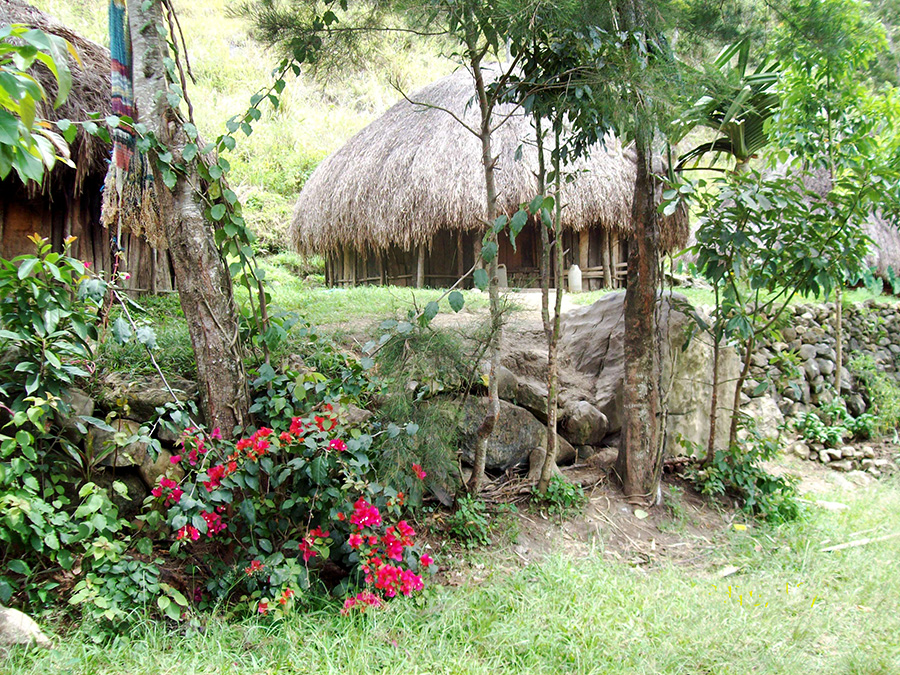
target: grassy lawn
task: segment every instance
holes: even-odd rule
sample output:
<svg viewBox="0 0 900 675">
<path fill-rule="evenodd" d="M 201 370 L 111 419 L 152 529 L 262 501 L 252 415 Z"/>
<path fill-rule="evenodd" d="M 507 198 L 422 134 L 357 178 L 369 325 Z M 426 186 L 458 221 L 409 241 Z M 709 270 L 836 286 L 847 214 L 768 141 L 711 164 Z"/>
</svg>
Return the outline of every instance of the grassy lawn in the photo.
<svg viewBox="0 0 900 675">
<path fill-rule="evenodd" d="M 257 620 L 229 624 L 214 619 L 201 631 L 149 622 L 103 646 L 91 643 L 89 625 L 58 639 L 56 651 L 16 652 L 4 671 L 10 675 L 165 673 L 192 674 L 323 673 L 629 673 L 707 673 L 743 675 L 747 673 L 828 673 L 881 674 L 900 673 L 900 614 L 895 606 L 900 595 L 900 538 L 826 554 L 819 550 L 829 544 L 900 532 L 900 484 L 894 479 L 869 488 L 827 495 L 851 507 L 838 513 L 817 509 L 799 523 L 775 529 L 754 526 L 722 535 L 722 543 L 696 567 L 680 567 L 664 562 L 647 569 L 603 559 L 602 550 L 581 559 L 552 555 L 542 562 L 523 567 L 516 557 L 495 551 L 488 557 L 472 554 L 472 562 L 486 562 L 487 580 L 456 588 L 432 586 L 418 599 L 393 602 L 386 610 L 353 617 L 340 617 L 337 604 L 326 604 L 279 623 Z M 728 564 L 740 570 L 723 580 L 716 573 Z"/>
</svg>

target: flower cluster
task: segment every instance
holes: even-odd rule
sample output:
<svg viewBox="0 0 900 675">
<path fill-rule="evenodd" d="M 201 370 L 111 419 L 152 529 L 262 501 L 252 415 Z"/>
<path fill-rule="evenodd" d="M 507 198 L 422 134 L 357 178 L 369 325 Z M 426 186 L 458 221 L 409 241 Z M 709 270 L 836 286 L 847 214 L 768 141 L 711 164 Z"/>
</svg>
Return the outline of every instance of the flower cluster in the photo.
<svg viewBox="0 0 900 675">
<path fill-rule="evenodd" d="M 220 532 L 224 531 L 226 527 L 225 523 L 223 522 L 220 514 L 203 510 L 200 514 L 206 523 L 207 525 L 207 535 L 211 537 Z M 223 510 L 223 507 L 218 507 L 218 510 Z"/>
<path fill-rule="evenodd" d="M 424 480 L 427 474 L 419 464 L 413 464 L 411 468 L 413 472 L 420 480 Z"/>
<path fill-rule="evenodd" d="M 354 596 L 349 597 L 345 600 L 343 608 L 340 612 L 344 615 L 348 615 L 354 608 L 363 613 L 369 607 L 373 607 L 378 608 L 384 603 L 380 597 L 369 591 L 363 591 Z"/>
<path fill-rule="evenodd" d="M 258 560 L 253 560 L 248 567 L 244 569 L 246 575 L 251 576 L 257 572 L 261 571 L 264 567 L 263 563 Z"/>
<path fill-rule="evenodd" d="M 183 432 L 179 442 L 182 448 L 182 452 L 169 458 L 172 464 L 179 464 L 186 456 L 190 466 L 196 466 L 201 456 L 206 454 L 209 450 L 206 446 L 206 442 L 203 431 L 194 427 L 188 427 Z M 218 427 L 213 430 L 209 437 L 215 440 L 221 440 L 222 436 Z"/>
<path fill-rule="evenodd" d="M 251 437 L 240 440 L 236 445 L 236 449 L 239 453 L 244 452 L 247 458 L 252 461 L 256 461 L 268 452 L 271 445 L 269 438 L 273 432 L 271 428 L 261 427 Z"/>
<path fill-rule="evenodd" d="M 408 596 L 414 591 L 423 589 L 423 578 L 411 570 L 401 566 L 407 549 L 412 548 L 415 531 L 405 520 L 399 521 L 396 525 L 388 526 L 380 536 L 374 529 L 382 526 L 382 517 L 377 507 L 360 497 L 354 505 L 354 510 L 349 520 L 355 529 L 348 537 L 347 541 L 350 548 L 358 551 L 360 565 L 366 583 L 371 585 L 386 598 L 392 598 L 399 594 Z M 372 602 L 366 603 L 357 596 L 348 600 L 344 607 L 345 613 L 361 603 L 365 606 L 373 606 Z M 425 568 L 433 563 L 432 559 L 426 554 L 420 557 L 420 565 Z"/>
<path fill-rule="evenodd" d="M 164 506 L 169 506 L 178 503 L 183 493 L 177 482 L 166 477 L 162 477 L 159 485 L 151 490 L 151 494 L 157 498 L 165 496 Z"/>
<path fill-rule="evenodd" d="M 191 525 L 185 525 L 177 532 L 176 536 L 176 540 L 189 539 L 193 541 L 197 541 L 200 536 L 199 530 Z"/>
<path fill-rule="evenodd" d="M 318 552 L 315 548 L 315 546 L 324 544 L 326 539 L 330 536 L 330 531 L 323 531 L 318 525 L 305 536 L 300 542 L 298 546 L 304 562 L 308 562 L 310 558 L 314 557 Z"/>
</svg>

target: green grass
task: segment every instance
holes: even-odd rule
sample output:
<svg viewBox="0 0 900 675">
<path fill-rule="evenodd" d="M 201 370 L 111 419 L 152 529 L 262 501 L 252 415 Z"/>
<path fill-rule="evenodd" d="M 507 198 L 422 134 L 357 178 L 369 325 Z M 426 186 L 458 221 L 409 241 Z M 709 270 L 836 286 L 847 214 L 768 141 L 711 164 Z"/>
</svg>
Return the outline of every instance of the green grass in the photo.
<svg viewBox="0 0 900 675">
<path fill-rule="evenodd" d="M 818 511 L 800 523 L 775 529 L 750 527 L 747 531 L 720 534 L 721 542 L 699 568 L 662 563 L 651 570 L 603 560 L 600 554 L 578 559 L 557 555 L 511 572 L 508 564 L 497 564 L 484 583 L 457 588 L 432 586 L 420 599 L 393 602 L 387 610 L 359 617 L 340 617 L 337 604 L 326 605 L 275 624 L 257 620 L 238 623 L 210 622 L 202 632 L 149 622 L 105 646 L 92 645 L 88 625 L 59 640 L 57 651 L 16 652 L 6 668 L 9 675 L 164 673 L 194 674 L 307 673 L 547 673 L 610 674 L 706 673 L 743 675 L 749 673 L 900 674 L 900 614 L 896 610 L 900 579 L 896 572 L 900 538 L 827 554 L 818 550 L 829 543 L 900 531 L 900 484 L 888 482 L 853 494 L 831 494 L 851 507 L 838 513 Z M 725 565 L 736 565 L 740 571 L 724 580 L 714 574 Z"/>
</svg>

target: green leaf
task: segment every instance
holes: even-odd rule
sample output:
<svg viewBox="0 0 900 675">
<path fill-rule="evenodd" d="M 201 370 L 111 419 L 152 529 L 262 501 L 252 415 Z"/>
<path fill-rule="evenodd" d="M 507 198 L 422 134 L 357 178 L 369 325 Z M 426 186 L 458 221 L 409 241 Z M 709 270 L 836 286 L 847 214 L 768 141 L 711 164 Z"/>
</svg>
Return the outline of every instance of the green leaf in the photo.
<svg viewBox="0 0 900 675">
<path fill-rule="evenodd" d="M 498 244 L 494 241 L 490 241 L 483 245 L 481 255 L 484 262 L 489 263 L 496 258 L 498 251 Z"/>
<path fill-rule="evenodd" d="M 483 291 L 487 288 L 489 283 L 489 279 L 487 273 L 484 269 L 478 268 L 480 269 L 476 269 L 473 275 L 473 280 L 475 285 L 478 289 Z"/>
<path fill-rule="evenodd" d="M 213 220 L 217 221 L 221 221 L 225 215 L 226 211 L 226 206 L 223 204 L 215 204 L 210 210 L 210 215 Z"/>
<path fill-rule="evenodd" d="M 528 219 L 528 215 L 525 211 L 521 209 L 514 214 L 509 223 L 510 229 L 513 235 L 518 235 L 522 230 L 526 224 Z"/>
<path fill-rule="evenodd" d="M 419 430 L 419 425 L 411 422 L 406 425 L 405 430 L 408 436 L 414 436 Z"/>
<path fill-rule="evenodd" d="M 112 329 L 112 334 L 114 338 L 119 344 L 124 345 L 132 338 L 133 334 L 131 327 L 126 319 L 120 315 L 113 324 Z"/>
<path fill-rule="evenodd" d="M 17 272 L 17 276 L 20 280 L 24 279 L 30 275 L 32 271 L 38 263 L 39 259 L 35 257 L 28 257 L 20 265 Z"/>
<path fill-rule="evenodd" d="M 315 484 L 322 485 L 326 483 L 328 476 L 328 460 L 323 456 L 318 456 L 309 465 L 310 477 Z"/>
<path fill-rule="evenodd" d="M 426 322 L 430 322 L 437 315 L 439 311 L 439 307 L 438 303 L 434 301 L 430 301 L 426 306 L 423 313 L 423 316 Z"/>
<path fill-rule="evenodd" d="M 448 296 L 448 302 L 451 308 L 455 312 L 459 312 L 464 306 L 465 301 L 462 293 L 458 291 L 454 290 Z"/>
</svg>

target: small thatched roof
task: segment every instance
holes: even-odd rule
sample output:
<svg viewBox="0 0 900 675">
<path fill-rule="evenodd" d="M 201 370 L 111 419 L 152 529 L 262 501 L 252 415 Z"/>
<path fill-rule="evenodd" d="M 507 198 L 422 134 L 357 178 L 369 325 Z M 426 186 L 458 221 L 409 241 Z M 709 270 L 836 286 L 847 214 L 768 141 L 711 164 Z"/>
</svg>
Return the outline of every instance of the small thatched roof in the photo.
<svg viewBox="0 0 900 675">
<path fill-rule="evenodd" d="M 110 93 L 110 57 L 107 49 L 78 35 L 64 26 L 57 20 L 21 0 L 0 0 L 0 24 L 20 23 L 66 39 L 74 46 L 81 60 L 81 64 L 70 62 L 73 78 L 72 88 L 65 103 L 58 109 L 52 108 L 58 88 L 52 74 L 41 63 L 35 66 L 34 72 L 49 97 L 39 107 L 38 116 L 51 121 L 62 119 L 85 120 L 88 112 L 98 112 L 106 116 L 111 112 Z M 72 158 L 76 165 L 75 178 L 75 190 L 80 191 L 86 176 L 97 173 L 105 174 L 111 146 L 79 129 L 78 135 L 70 147 Z M 54 171 L 54 175 L 71 169 L 58 165 Z"/>
<path fill-rule="evenodd" d="M 359 250 L 383 249 L 393 244 L 407 249 L 430 241 L 439 230 L 476 230 L 485 228 L 486 199 L 480 140 L 445 110 L 450 110 L 472 128 L 478 128 L 480 116 L 471 73 L 462 69 L 410 95 L 350 139 L 342 148 L 325 159 L 309 178 L 296 203 L 291 230 L 294 247 L 305 252 L 327 252 L 348 244 Z M 575 180 L 564 187 L 564 226 L 577 230 L 594 226 L 630 231 L 633 188 L 636 168 L 634 152 L 611 138 L 605 148 L 596 147 L 590 159 L 578 162 Z M 511 114 L 511 107 L 500 106 L 496 117 L 511 116 L 492 136 L 492 150 L 497 159 L 497 187 L 500 211 L 511 214 L 537 194 L 537 151 L 534 145 L 535 133 L 529 120 L 521 111 Z M 682 214 L 675 223 L 670 223 L 663 237 L 667 244 L 683 243 L 687 233 L 686 217 Z"/>
<path fill-rule="evenodd" d="M 870 213 L 863 225 L 863 231 L 872 241 L 866 261 L 867 265 L 876 269 L 875 275 L 884 279 L 888 278 L 887 271 L 889 267 L 893 269 L 895 275 L 900 276 L 900 223 L 895 220 L 891 220 L 879 211 L 876 210 Z M 809 173 L 804 177 L 803 181 L 806 188 L 823 197 L 827 195 L 832 189 L 832 181 L 827 169 L 820 167 Z"/>
</svg>

